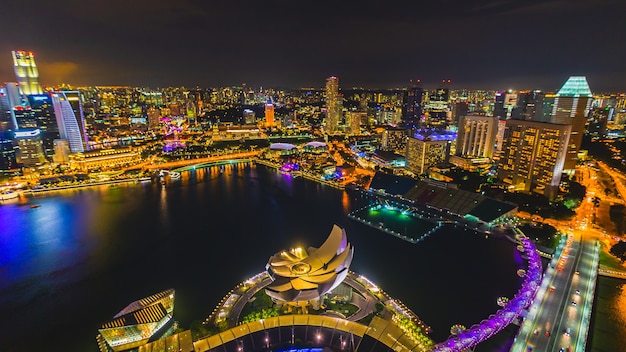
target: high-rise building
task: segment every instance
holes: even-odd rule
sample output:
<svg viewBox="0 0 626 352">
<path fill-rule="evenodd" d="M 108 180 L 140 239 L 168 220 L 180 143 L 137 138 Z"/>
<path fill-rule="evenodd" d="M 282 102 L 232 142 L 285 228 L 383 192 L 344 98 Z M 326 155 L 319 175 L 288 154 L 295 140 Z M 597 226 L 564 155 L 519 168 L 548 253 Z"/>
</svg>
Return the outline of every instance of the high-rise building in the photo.
<svg viewBox="0 0 626 352">
<path fill-rule="evenodd" d="M 42 94 L 43 92 L 38 80 L 39 75 L 37 67 L 35 63 L 34 55 L 32 52 L 20 51 L 12 51 L 14 65 L 14 69 L 17 80 L 18 81 L 21 94 L 25 95 L 36 94 Z"/>
<path fill-rule="evenodd" d="M 403 128 L 390 127 L 385 128 L 382 134 L 381 143 L 381 149 L 384 151 L 391 151 L 402 154 L 406 151 L 406 148 L 408 136 L 407 129 Z"/>
<path fill-rule="evenodd" d="M 37 122 L 35 117 L 30 106 L 26 105 L 26 106 L 19 105 L 13 107 L 13 113 L 15 117 L 17 125 L 17 129 L 15 130 L 30 129 L 37 128 Z"/>
<path fill-rule="evenodd" d="M 458 124 L 461 118 L 467 115 L 469 111 L 469 103 L 466 101 L 458 101 L 453 104 L 452 115 L 452 123 L 458 126 Z"/>
<path fill-rule="evenodd" d="M 423 111 L 423 98 L 424 92 L 422 88 L 415 85 L 410 87 L 404 92 L 402 108 L 402 122 L 404 125 L 404 127 L 415 130 L 420 124 L 421 119 Z"/>
<path fill-rule="evenodd" d="M 87 137 L 80 96 L 80 93 L 76 91 L 57 91 L 51 93 L 52 101 L 61 139 L 67 139 L 72 153 L 87 151 Z"/>
<path fill-rule="evenodd" d="M 56 163 L 68 163 L 69 159 L 70 149 L 68 140 L 64 139 L 55 139 L 53 142 L 54 150 L 53 161 Z"/>
<path fill-rule="evenodd" d="M 573 170 L 578 160 L 578 156 L 584 133 L 587 114 L 592 102 L 592 95 L 585 76 L 573 76 L 568 79 L 557 93 L 550 122 L 560 124 L 568 124 L 572 126 L 568 149 L 564 167 L 565 170 Z"/>
<path fill-rule="evenodd" d="M 252 125 L 256 124 L 256 115 L 254 111 L 250 109 L 244 109 L 243 111 L 243 115 L 244 123 L 248 125 Z"/>
<path fill-rule="evenodd" d="M 11 105 L 9 102 L 9 98 L 6 92 L 6 88 L 0 86 L 0 131 L 5 131 L 14 130 L 14 125 Z"/>
<path fill-rule="evenodd" d="M 268 100 L 265 105 L 265 126 L 269 128 L 274 126 L 274 106 L 270 99 Z"/>
<path fill-rule="evenodd" d="M 455 155 L 467 158 L 492 158 L 494 148 L 497 129 L 497 118 L 489 116 L 473 115 L 466 115 L 460 119 L 457 134 L 458 134 L 456 146 L 456 151 Z"/>
<path fill-rule="evenodd" d="M 554 109 L 554 105 L 556 98 L 556 94 L 552 93 L 539 93 L 537 96 L 536 109 L 534 117 L 532 119 L 539 122 L 544 122 L 551 123 L 552 112 Z"/>
<path fill-rule="evenodd" d="M 49 94 L 43 94 L 41 95 L 30 95 L 26 96 L 27 101 L 37 128 L 41 131 L 41 137 L 45 154 L 49 160 L 54 154 L 54 140 L 60 138 L 58 126 L 51 99 Z"/>
<path fill-rule="evenodd" d="M 505 101 L 506 93 L 504 92 L 497 92 L 495 95 L 495 99 L 493 111 L 493 116 L 497 117 L 500 119 L 506 119 L 507 115 L 507 113 L 505 107 Z"/>
<path fill-rule="evenodd" d="M 541 100 L 544 94 L 538 90 L 528 91 L 522 91 L 517 93 L 517 100 L 516 105 L 512 107 L 511 114 L 511 118 L 516 119 L 530 120 L 534 120 L 537 112 L 538 105 L 538 101 Z"/>
<path fill-rule="evenodd" d="M 361 133 L 360 130 L 362 124 L 364 124 L 363 121 L 367 121 L 367 113 L 363 111 L 347 111 L 346 114 L 346 118 L 350 131 L 354 135 L 358 135 Z"/>
<path fill-rule="evenodd" d="M 456 133 L 444 130 L 435 130 L 430 129 L 426 130 L 419 130 L 413 136 L 408 139 L 406 151 L 406 166 L 408 170 L 418 175 L 425 174 L 429 167 L 433 166 L 439 163 L 448 161 L 451 144 L 456 138 Z"/>
<path fill-rule="evenodd" d="M 42 146 L 41 131 L 38 129 L 22 129 L 14 133 L 15 141 L 17 145 L 18 149 L 16 157 L 17 157 L 17 162 L 24 167 L 34 167 L 39 166 L 46 162 Z"/>
<path fill-rule="evenodd" d="M 22 100 L 17 83 L 12 82 L 8 82 L 4 87 L 0 87 L 0 129 L 16 131 L 18 128 L 15 112 L 15 107 L 23 107 Z"/>
<path fill-rule="evenodd" d="M 326 95 L 325 99 L 326 103 L 326 118 L 325 127 L 328 134 L 333 134 L 337 131 L 340 120 L 341 114 L 341 110 L 339 100 L 339 88 L 338 81 L 339 81 L 337 77 L 332 76 L 326 79 Z"/>
<path fill-rule="evenodd" d="M 428 102 L 425 107 L 426 114 L 426 127 L 433 128 L 444 128 L 448 126 L 448 119 L 452 114 L 450 110 L 450 93 L 449 88 L 438 88 L 431 93 L 428 98 Z"/>
<path fill-rule="evenodd" d="M 153 106 L 147 109 L 146 113 L 146 117 L 148 125 L 149 130 L 157 129 L 159 128 L 160 118 L 160 110 Z"/>
<path fill-rule="evenodd" d="M 19 172 L 19 167 L 17 163 L 16 156 L 16 150 L 13 144 L 13 131 L 0 130 L 0 174 L 11 174 Z"/>
<path fill-rule="evenodd" d="M 545 195 L 550 199 L 554 199 L 558 191 L 567 152 L 569 138 L 571 130 L 571 125 L 555 124 L 531 121 L 517 120 L 506 120 L 506 126 L 504 136 L 504 144 L 498 166 L 498 178 L 516 190 L 530 191 Z"/>
<path fill-rule="evenodd" d="M 606 136 L 607 128 L 608 121 L 612 120 L 612 117 L 614 113 L 614 107 L 608 107 L 601 108 L 595 108 L 590 111 L 588 118 L 588 124 L 587 129 L 588 133 L 595 136 L 602 137 Z"/>
</svg>

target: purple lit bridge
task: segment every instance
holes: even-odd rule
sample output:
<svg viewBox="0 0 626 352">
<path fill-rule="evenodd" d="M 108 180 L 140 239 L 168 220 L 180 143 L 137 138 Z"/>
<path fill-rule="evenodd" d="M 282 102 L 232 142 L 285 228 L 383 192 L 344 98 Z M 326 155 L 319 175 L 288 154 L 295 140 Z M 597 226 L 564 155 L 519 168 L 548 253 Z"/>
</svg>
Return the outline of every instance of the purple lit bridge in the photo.
<svg viewBox="0 0 626 352">
<path fill-rule="evenodd" d="M 515 228 L 516 237 L 521 244 L 523 251 L 527 256 L 528 262 L 528 268 L 521 287 L 512 299 L 507 302 L 502 309 L 491 315 L 487 318 L 443 342 L 433 346 L 432 351 L 439 352 L 463 351 L 469 349 L 486 340 L 497 333 L 511 323 L 521 314 L 523 310 L 531 304 L 536 294 L 542 279 L 542 272 L 541 259 L 534 245 L 519 229 Z"/>
</svg>

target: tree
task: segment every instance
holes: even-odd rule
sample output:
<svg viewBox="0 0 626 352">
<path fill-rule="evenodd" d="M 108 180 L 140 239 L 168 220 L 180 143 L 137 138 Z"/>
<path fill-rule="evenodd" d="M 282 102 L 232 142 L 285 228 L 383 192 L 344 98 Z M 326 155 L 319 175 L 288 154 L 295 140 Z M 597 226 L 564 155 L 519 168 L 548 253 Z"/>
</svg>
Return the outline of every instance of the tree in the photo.
<svg viewBox="0 0 626 352">
<path fill-rule="evenodd" d="M 611 247 L 610 252 L 612 254 L 619 258 L 619 259 L 623 261 L 626 260 L 626 242 L 620 241 Z"/>
</svg>

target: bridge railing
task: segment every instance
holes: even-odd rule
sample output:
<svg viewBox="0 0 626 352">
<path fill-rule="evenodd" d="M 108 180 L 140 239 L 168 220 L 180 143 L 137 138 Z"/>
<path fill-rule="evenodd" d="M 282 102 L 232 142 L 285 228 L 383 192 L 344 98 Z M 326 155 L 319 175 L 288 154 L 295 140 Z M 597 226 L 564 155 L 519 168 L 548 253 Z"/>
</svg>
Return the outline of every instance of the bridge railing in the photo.
<svg viewBox="0 0 626 352">
<path fill-rule="evenodd" d="M 516 229 L 518 239 L 521 243 L 523 250 L 528 257 L 528 268 L 521 287 L 512 299 L 507 302 L 502 309 L 491 315 L 486 319 L 455 336 L 452 336 L 447 340 L 434 346 L 432 351 L 441 352 L 463 351 L 472 348 L 481 342 L 486 340 L 512 323 L 533 300 L 541 282 L 542 274 L 541 258 L 537 252 L 534 244 L 518 229 Z"/>
</svg>

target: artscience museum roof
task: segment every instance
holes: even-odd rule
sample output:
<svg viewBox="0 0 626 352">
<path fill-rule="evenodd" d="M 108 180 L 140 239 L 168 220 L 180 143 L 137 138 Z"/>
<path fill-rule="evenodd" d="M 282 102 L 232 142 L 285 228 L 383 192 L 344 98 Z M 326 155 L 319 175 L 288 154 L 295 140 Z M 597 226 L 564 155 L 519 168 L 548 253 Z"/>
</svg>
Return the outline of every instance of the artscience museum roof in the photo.
<svg viewBox="0 0 626 352">
<path fill-rule="evenodd" d="M 306 249 L 298 247 L 278 252 L 270 258 L 266 267 L 268 272 L 272 278 L 272 283 L 266 287 L 267 294 L 277 300 L 288 302 L 315 300 L 334 288 L 346 278 L 352 258 L 354 249 L 347 241 L 345 230 L 335 224 L 329 236 L 319 248 L 310 247 Z"/>
</svg>

